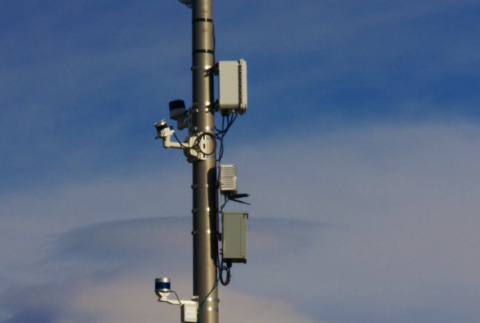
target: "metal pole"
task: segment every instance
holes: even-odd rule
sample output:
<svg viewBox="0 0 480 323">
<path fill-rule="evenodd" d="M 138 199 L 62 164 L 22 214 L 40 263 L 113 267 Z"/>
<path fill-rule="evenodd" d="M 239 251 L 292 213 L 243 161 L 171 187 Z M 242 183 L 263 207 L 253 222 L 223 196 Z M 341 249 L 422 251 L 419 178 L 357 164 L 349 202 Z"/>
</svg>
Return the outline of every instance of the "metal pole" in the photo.
<svg viewBox="0 0 480 323">
<path fill-rule="evenodd" d="M 216 154 L 211 154 L 207 159 L 193 162 L 193 211 L 193 295 L 198 296 L 200 304 L 214 287 L 217 279 L 218 223 L 216 176 Z M 214 134 L 213 83 L 214 55 L 214 45 L 212 11 L 212 0 L 194 0 L 192 11 L 192 104 L 190 134 L 199 134 L 206 132 Z M 201 310 L 201 323 L 218 323 L 218 291 L 216 287 L 205 301 Z M 216 144 L 213 139 L 206 135 L 207 143 L 205 149 L 210 152 Z"/>
</svg>

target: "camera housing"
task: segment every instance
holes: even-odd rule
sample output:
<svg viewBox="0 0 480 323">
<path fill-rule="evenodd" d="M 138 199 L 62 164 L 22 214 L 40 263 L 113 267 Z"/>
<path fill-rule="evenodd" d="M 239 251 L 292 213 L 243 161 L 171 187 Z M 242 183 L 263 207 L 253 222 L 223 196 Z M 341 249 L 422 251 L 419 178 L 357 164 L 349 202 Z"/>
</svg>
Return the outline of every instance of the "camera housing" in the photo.
<svg viewBox="0 0 480 323">
<path fill-rule="evenodd" d="M 159 122 L 155 123 L 154 125 L 157 131 L 157 135 L 155 138 L 155 139 L 166 138 L 170 136 L 174 133 L 174 130 L 170 127 L 167 124 L 165 119 L 164 119 Z"/>
<path fill-rule="evenodd" d="M 181 130 L 187 127 L 188 127 L 188 122 L 184 121 L 188 118 L 187 108 L 186 110 L 185 104 L 183 100 L 174 100 L 169 102 L 170 119 L 177 121 L 177 127 L 180 131 Z"/>
</svg>

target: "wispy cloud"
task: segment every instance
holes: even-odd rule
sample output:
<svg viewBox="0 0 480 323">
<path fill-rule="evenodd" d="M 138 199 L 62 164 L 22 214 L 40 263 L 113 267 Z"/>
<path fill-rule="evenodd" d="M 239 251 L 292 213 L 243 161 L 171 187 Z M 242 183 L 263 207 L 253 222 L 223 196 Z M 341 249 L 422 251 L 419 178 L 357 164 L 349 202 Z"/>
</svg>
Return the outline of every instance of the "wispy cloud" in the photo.
<svg viewBox="0 0 480 323">
<path fill-rule="evenodd" d="M 46 322 L 60 322 L 64 321 L 81 322 L 129 322 L 133 320 L 174 319 L 178 314 L 179 308 L 173 309 L 156 304 L 153 289 L 153 279 L 159 275 L 172 277 L 172 287 L 184 298 L 188 298 L 191 288 L 190 282 L 191 237 L 188 233 L 191 228 L 190 218 L 182 218 L 157 218 L 114 222 L 92 225 L 65 233 L 56 240 L 52 254 L 47 259 L 35 264 L 36 270 L 48 267 L 57 273 L 55 282 L 19 285 L 5 289 L 0 299 L 1 306 L 12 316 L 7 322 L 23 322 L 30 317 L 37 315 Z M 253 265 L 263 259 L 275 258 L 275 254 L 279 253 L 288 257 L 309 245 L 304 239 L 311 239 L 311 234 L 300 233 L 301 228 L 311 231 L 323 227 L 318 224 L 292 220 L 251 220 L 249 236 Z M 237 317 L 234 322 L 245 319 L 245 315 L 236 316 L 239 308 L 249 308 L 248 314 L 254 322 L 261 321 L 268 317 L 275 317 L 280 322 L 288 322 L 291 318 L 299 315 L 293 304 L 282 297 L 278 299 L 265 296 L 259 297 L 222 288 L 222 297 L 226 304 L 221 315 Z M 305 322 L 320 322 L 304 316 Z M 254 276 L 248 279 L 256 281 Z"/>
<path fill-rule="evenodd" d="M 301 135 L 297 140 L 276 141 L 241 147 L 226 158 L 237 165 L 240 190 L 251 193 L 248 252 L 248 264 L 234 266 L 232 283 L 220 293 L 232 298 L 222 306 L 229 309 L 236 298 L 251 298 L 253 303 L 244 304 L 256 308 L 253 301 L 289 308 L 285 318 L 303 312 L 312 320 L 341 321 L 352 322 L 359 317 L 364 321 L 421 322 L 437 316 L 440 306 L 445 319 L 457 313 L 462 317 L 472 317 L 479 313 L 473 301 L 478 296 L 477 275 L 480 264 L 475 256 L 480 245 L 478 237 L 478 186 L 476 181 L 479 138 L 477 126 L 467 124 L 445 125 L 432 124 L 419 126 L 381 126 L 334 132 L 311 141 Z M 70 319 L 75 311 L 90 313 L 92 321 L 118 319 L 118 306 L 129 299 L 116 285 L 122 285 L 145 304 L 153 299 L 152 282 L 156 276 L 170 276 L 184 298 L 190 296 L 191 222 L 180 211 L 190 209 L 182 202 L 189 193 L 187 174 L 178 184 L 173 180 L 182 173 L 170 173 L 168 177 L 163 172 L 134 179 L 100 180 L 46 192 L 35 200 L 30 192 L 2 201 L 4 220 L 2 243 L 11 245 L 11 251 L 3 250 L 2 257 L 16 263 L 16 268 L 3 267 L 5 289 L 3 306 L 16 315 L 29 315 L 34 308 L 57 313 L 73 310 L 61 317 Z M 13 291 L 30 290 L 42 282 L 45 289 L 74 295 L 75 305 L 67 304 L 61 296 L 51 298 L 51 303 L 31 304 Z M 86 295 L 119 295 L 102 304 Z M 149 315 L 171 315 L 156 306 Z M 264 307 L 251 313 L 260 317 L 269 313 Z M 166 183 L 174 184 L 170 190 L 158 191 Z M 241 206 L 230 203 L 226 209 L 237 210 Z M 20 257 L 32 257 L 29 262 L 19 261 Z M 178 316 L 178 310 L 171 310 L 172 319 Z M 32 232 L 31 236 L 21 237 L 21 232 Z M 159 214 L 180 216 L 158 218 Z"/>
</svg>

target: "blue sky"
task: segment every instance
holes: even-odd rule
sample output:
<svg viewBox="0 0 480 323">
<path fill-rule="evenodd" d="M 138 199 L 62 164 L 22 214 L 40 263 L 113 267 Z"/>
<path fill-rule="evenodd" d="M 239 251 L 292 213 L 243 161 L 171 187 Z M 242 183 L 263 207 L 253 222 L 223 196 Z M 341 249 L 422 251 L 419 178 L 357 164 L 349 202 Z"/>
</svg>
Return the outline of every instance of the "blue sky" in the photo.
<svg viewBox="0 0 480 323">
<path fill-rule="evenodd" d="M 240 191 L 249 192 L 252 206 L 228 205 L 229 210 L 249 210 L 248 265 L 234 265 L 231 285 L 220 289 L 220 320 L 261 322 L 396 323 L 476 323 L 480 315 L 478 304 L 480 285 L 480 201 L 479 170 L 480 4 L 470 0 L 411 1 L 213 1 L 217 60 L 245 59 L 248 64 L 249 106 L 246 114 L 239 117 L 226 138 L 224 162 L 237 165 Z M 191 297 L 190 193 L 191 168 L 180 151 L 163 149 L 152 124 L 168 116 L 168 101 L 175 99 L 191 100 L 191 10 L 175 1 L 26 1 L 3 1 L 0 6 L 0 83 L 1 128 L 0 189 L 0 323 L 47 322 L 179 322 L 179 309 L 156 302 L 153 292 L 154 277 L 168 276 L 183 299 Z"/>
</svg>

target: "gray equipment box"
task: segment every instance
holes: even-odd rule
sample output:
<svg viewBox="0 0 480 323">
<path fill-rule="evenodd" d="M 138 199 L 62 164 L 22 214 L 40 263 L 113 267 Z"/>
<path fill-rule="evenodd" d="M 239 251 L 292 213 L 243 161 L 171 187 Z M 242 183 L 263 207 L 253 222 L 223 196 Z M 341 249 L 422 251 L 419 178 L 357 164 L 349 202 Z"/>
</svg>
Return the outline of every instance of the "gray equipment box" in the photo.
<svg viewBox="0 0 480 323">
<path fill-rule="evenodd" d="M 240 114 L 245 114 L 247 107 L 247 66 L 245 60 L 241 59 L 237 61 L 222 61 L 218 62 L 218 91 L 219 95 L 218 104 L 218 108 L 219 112 L 232 113 L 237 112 Z"/>
<path fill-rule="evenodd" d="M 222 211 L 222 250 L 224 262 L 246 263 L 246 250 L 247 226 L 248 212 L 226 212 Z"/>
</svg>

